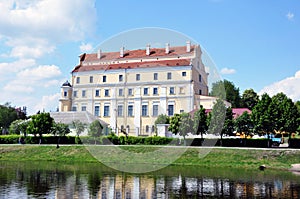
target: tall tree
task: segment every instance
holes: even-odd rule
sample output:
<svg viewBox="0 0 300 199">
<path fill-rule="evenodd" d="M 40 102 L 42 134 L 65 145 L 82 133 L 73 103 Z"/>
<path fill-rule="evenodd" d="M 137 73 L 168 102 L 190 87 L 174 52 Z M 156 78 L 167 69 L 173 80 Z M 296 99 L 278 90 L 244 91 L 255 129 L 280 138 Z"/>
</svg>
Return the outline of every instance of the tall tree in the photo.
<svg viewBox="0 0 300 199">
<path fill-rule="evenodd" d="M 169 116 L 168 116 L 164 114 L 160 114 L 155 121 L 155 133 L 157 133 L 157 125 L 160 124 L 169 124 L 169 120 L 170 120 Z"/>
<path fill-rule="evenodd" d="M 85 127 L 86 125 L 79 120 L 75 120 L 71 122 L 73 123 L 72 124 L 75 129 L 75 131 L 78 138 L 79 136 L 85 129 Z"/>
<path fill-rule="evenodd" d="M 4 105 L 0 105 L 0 129 L 3 131 L 1 132 L 6 134 L 10 125 L 14 120 L 18 119 L 18 116 L 16 110 L 9 104 L 11 103 L 5 103 Z"/>
<path fill-rule="evenodd" d="M 235 123 L 234 121 L 236 131 L 240 133 L 245 133 L 246 137 L 252 132 L 253 126 L 250 114 L 246 111 L 241 114 L 243 115 L 241 115 L 235 119 Z"/>
<path fill-rule="evenodd" d="M 95 145 L 96 143 L 96 138 L 101 136 L 102 134 L 103 127 L 99 120 L 95 120 L 95 121 L 91 123 L 89 127 L 88 134 L 93 137 L 94 137 Z"/>
<path fill-rule="evenodd" d="M 35 137 L 38 133 L 41 138 L 43 134 L 50 134 L 51 132 L 52 127 L 54 119 L 50 116 L 50 113 L 43 113 L 45 112 L 41 113 L 31 116 L 31 120 L 28 122 L 28 126 L 25 133 L 32 134 L 33 134 Z"/>
<path fill-rule="evenodd" d="M 230 108 L 229 106 L 226 110 L 224 125 L 222 130 L 222 134 L 228 135 L 232 135 L 234 130 L 234 125 L 233 114 L 231 106 Z"/>
<path fill-rule="evenodd" d="M 258 103 L 259 99 L 259 97 L 256 92 L 252 89 L 248 89 L 244 91 L 242 95 L 242 104 L 241 104 L 242 106 L 247 108 L 251 110 L 252 110 L 257 103 Z"/>
<path fill-rule="evenodd" d="M 262 98 L 258 101 L 257 105 L 255 105 L 252 111 L 251 117 L 254 124 L 254 132 L 263 133 L 269 133 L 273 131 L 272 120 L 270 113 L 268 110 L 272 100 L 271 100 L 270 96 L 266 93 L 265 93 L 260 97 Z"/>
<path fill-rule="evenodd" d="M 239 88 L 235 87 L 235 85 L 231 82 L 227 80 L 221 80 L 212 84 L 212 89 L 210 93 L 211 97 L 212 96 L 218 97 L 225 100 L 231 103 L 231 105 L 233 108 L 240 107 L 241 101 L 240 93 L 239 92 Z"/>
<path fill-rule="evenodd" d="M 191 118 L 190 114 L 186 113 L 182 113 L 180 114 L 173 114 L 175 115 L 170 118 L 170 125 L 168 129 L 170 131 L 174 134 L 177 135 L 183 136 L 184 140 L 184 144 L 186 144 L 186 142 L 185 138 L 187 134 L 193 132 L 193 122 Z"/>
<path fill-rule="evenodd" d="M 12 134 L 17 134 L 19 135 L 23 133 L 26 138 L 26 130 L 28 125 L 28 121 L 19 119 L 20 120 L 16 120 L 12 122 L 9 128 L 9 133 Z"/>
<path fill-rule="evenodd" d="M 201 134 L 201 138 L 203 138 L 203 133 L 205 133 L 206 132 L 208 128 L 207 121 L 207 113 L 206 115 L 205 110 L 202 105 L 201 105 L 199 110 L 196 111 L 194 115 L 193 129 L 193 133 L 197 135 Z"/>
<path fill-rule="evenodd" d="M 224 103 L 223 100 L 219 99 L 217 99 L 217 101 L 214 105 L 212 110 L 210 113 L 210 117 L 209 115 L 210 120 L 208 132 L 211 134 L 220 135 L 222 140 L 223 134 L 222 130 L 223 128 L 226 112 L 226 108 Z"/>
</svg>

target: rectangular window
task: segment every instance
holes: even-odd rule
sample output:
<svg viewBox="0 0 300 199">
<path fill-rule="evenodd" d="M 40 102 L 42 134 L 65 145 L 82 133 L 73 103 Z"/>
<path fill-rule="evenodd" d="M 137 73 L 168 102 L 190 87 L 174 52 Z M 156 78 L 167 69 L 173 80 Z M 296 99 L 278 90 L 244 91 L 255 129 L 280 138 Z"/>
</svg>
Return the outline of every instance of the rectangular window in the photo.
<svg viewBox="0 0 300 199">
<path fill-rule="evenodd" d="M 153 105 L 153 116 L 158 116 L 158 105 Z"/>
<path fill-rule="evenodd" d="M 158 80 L 158 73 L 154 73 L 154 80 Z"/>
<path fill-rule="evenodd" d="M 186 72 L 182 72 L 182 76 L 186 76 Z"/>
<path fill-rule="evenodd" d="M 95 96 L 98 97 L 100 96 L 100 90 L 98 89 L 96 90 L 95 91 Z"/>
<path fill-rule="evenodd" d="M 123 115 L 123 105 L 118 105 L 117 112 L 118 117 L 122 117 Z"/>
<path fill-rule="evenodd" d="M 81 109 L 81 111 L 86 111 L 86 106 L 82 106 Z"/>
<path fill-rule="evenodd" d="M 100 114 L 100 106 L 95 106 L 94 109 L 94 114 L 95 116 L 99 116 Z"/>
<path fill-rule="evenodd" d="M 158 89 L 159 88 L 155 87 L 153 89 L 153 95 L 158 95 Z"/>
<path fill-rule="evenodd" d="M 74 91 L 73 96 L 76 97 L 77 97 L 77 91 Z"/>
<path fill-rule="evenodd" d="M 103 116 L 105 117 L 109 116 L 109 107 L 110 109 L 109 105 L 105 105 L 104 108 L 104 112 Z"/>
<path fill-rule="evenodd" d="M 123 89 L 119 89 L 119 94 L 118 92 L 119 96 L 123 96 Z"/>
<path fill-rule="evenodd" d="M 128 105 L 128 116 L 132 117 L 133 115 L 133 105 Z"/>
<path fill-rule="evenodd" d="M 80 77 L 77 77 L 76 79 L 76 83 L 79 84 L 80 82 Z"/>
<path fill-rule="evenodd" d="M 77 107 L 75 106 L 74 106 L 71 108 L 73 109 L 71 110 L 76 112 L 77 111 Z"/>
<path fill-rule="evenodd" d="M 174 105 L 168 105 L 168 116 L 173 116 L 174 114 Z"/>
<path fill-rule="evenodd" d="M 175 87 L 170 87 L 170 95 L 174 95 L 175 93 Z"/>
<path fill-rule="evenodd" d="M 119 82 L 122 82 L 123 80 L 123 75 L 119 75 Z"/>
<path fill-rule="evenodd" d="M 179 89 L 179 93 L 182 94 L 184 94 L 185 90 L 184 92 L 184 87 L 180 87 Z"/>
<path fill-rule="evenodd" d="M 107 79 L 105 75 L 103 77 L 103 82 L 106 82 L 106 78 Z"/>
<path fill-rule="evenodd" d="M 86 97 L 86 91 L 84 90 L 82 90 L 82 97 Z"/>
<path fill-rule="evenodd" d="M 128 96 L 132 96 L 133 94 L 133 90 L 134 89 L 130 88 L 128 90 Z"/>
<path fill-rule="evenodd" d="M 93 76 L 90 76 L 90 83 L 93 83 Z"/>
<path fill-rule="evenodd" d="M 168 81 L 170 79 L 172 79 L 172 73 L 170 72 L 167 73 L 167 77 Z"/>
<path fill-rule="evenodd" d="M 203 81 L 202 80 L 202 77 L 200 73 L 199 75 L 199 82 Z"/>
<path fill-rule="evenodd" d="M 139 81 L 140 79 L 140 74 L 136 74 L 136 81 Z"/>
<path fill-rule="evenodd" d="M 148 105 L 142 105 L 142 116 L 148 116 Z"/>
<path fill-rule="evenodd" d="M 180 113 L 183 113 L 184 111 L 185 110 L 180 110 Z"/>
<path fill-rule="evenodd" d="M 202 95 L 202 90 L 200 89 L 199 91 L 199 95 Z"/>
<path fill-rule="evenodd" d="M 109 89 L 105 89 L 105 97 L 108 97 L 109 95 Z"/>
<path fill-rule="evenodd" d="M 144 95 L 148 95 L 149 94 L 148 91 L 149 89 L 148 88 L 144 88 Z"/>
<path fill-rule="evenodd" d="M 67 91 L 64 91 L 64 97 L 67 97 Z"/>
</svg>

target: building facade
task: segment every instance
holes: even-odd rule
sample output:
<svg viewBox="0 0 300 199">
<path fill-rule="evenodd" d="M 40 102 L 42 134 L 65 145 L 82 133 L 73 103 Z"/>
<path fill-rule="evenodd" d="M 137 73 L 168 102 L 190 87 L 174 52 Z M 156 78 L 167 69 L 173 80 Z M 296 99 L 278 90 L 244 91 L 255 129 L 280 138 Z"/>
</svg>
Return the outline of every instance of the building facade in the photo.
<svg viewBox="0 0 300 199">
<path fill-rule="evenodd" d="M 208 76 L 201 58 L 202 53 L 199 45 L 192 45 L 189 41 L 183 46 L 170 47 L 167 43 L 165 48 L 152 48 L 148 44 L 146 49 L 130 50 L 125 50 L 123 46 L 119 52 L 103 52 L 99 49 L 96 53 L 87 54 L 83 54 L 79 56 L 80 61 L 78 66 L 73 69 L 70 83 L 68 82 L 64 83 L 61 88 L 61 96 L 59 108 L 60 112 L 71 111 L 87 111 L 98 117 L 105 122 L 109 124 L 110 128 L 117 134 L 121 132 L 131 135 L 153 135 L 154 131 L 154 123 L 158 115 L 163 114 L 171 116 L 176 113 L 189 112 L 193 110 L 196 104 L 195 95 L 208 95 L 208 88 L 207 84 Z"/>
</svg>

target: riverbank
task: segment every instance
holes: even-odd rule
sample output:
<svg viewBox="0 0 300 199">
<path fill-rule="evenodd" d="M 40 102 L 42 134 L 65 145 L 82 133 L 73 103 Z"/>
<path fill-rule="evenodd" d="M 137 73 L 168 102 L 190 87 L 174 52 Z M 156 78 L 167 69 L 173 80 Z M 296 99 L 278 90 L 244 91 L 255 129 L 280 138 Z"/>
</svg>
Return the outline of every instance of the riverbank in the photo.
<svg viewBox="0 0 300 199">
<path fill-rule="evenodd" d="M 276 169 L 287 170 L 291 168 L 292 164 L 300 163 L 300 150 L 294 150 L 288 149 L 282 150 L 276 149 L 272 150 L 264 149 L 251 149 L 229 148 L 218 148 L 176 147 L 170 146 L 166 147 L 156 146 L 92 146 L 88 147 L 80 145 L 70 145 L 66 146 L 62 145 L 58 148 L 54 145 L 0 145 L 0 161 L 50 161 L 74 163 L 95 163 L 100 162 L 88 151 L 96 150 L 104 153 L 101 157 L 101 162 L 109 163 L 134 164 L 145 164 L 149 165 L 164 164 L 170 164 L 171 159 L 176 153 L 179 157 L 170 165 L 189 166 L 214 167 L 221 167 L 241 169 L 258 169 L 260 165 L 265 165 L 267 169 Z M 138 160 L 129 156 L 121 160 L 120 157 L 120 153 L 115 153 L 116 149 L 132 154 L 139 154 L 139 158 Z M 146 154 L 158 154 L 152 158 Z M 163 148 L 164 155 L 160 154 L 162 151 Z M 169 161 L 166 157 L 170 157 Z M 177 154 L 182 154 L 181 156 Z"/>
</svg>

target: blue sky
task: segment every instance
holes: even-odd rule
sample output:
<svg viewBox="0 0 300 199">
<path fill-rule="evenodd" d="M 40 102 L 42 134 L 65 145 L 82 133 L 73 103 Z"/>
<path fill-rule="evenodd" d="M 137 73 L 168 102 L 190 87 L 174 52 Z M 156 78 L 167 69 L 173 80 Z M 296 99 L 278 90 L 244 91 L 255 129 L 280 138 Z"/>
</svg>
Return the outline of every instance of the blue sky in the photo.
<svg viewBox="0 0 300 199">
<path fill-rule="evenodd" d="M 0 77 L 0 103 L 10 102 L 15 106 L 27 106 L 30 114 L 43 109 L 47 111 L 55 110 L 58 104 L 60 86 L 65 80 L 70 78 L 70 71 L 78 62 L 78 55 L 84 52 L 88 52 L 107 39 L 121 32 L 133 29 L 147 27 L 156 27 L 170 29 L 183 33 L 198 42 L 210 55 L 223 78 L 232 81 L 242 92 L 249 87 L 260 93 L 266 92 L 272 95 L 282 91 L 294 100 L 300 100 L 300 0 L 268 0 L 264 1 L 252 0 L 210 0 L 178 1 L 130 1 L 60 0 L 0 0 Z"/>
</svg>

